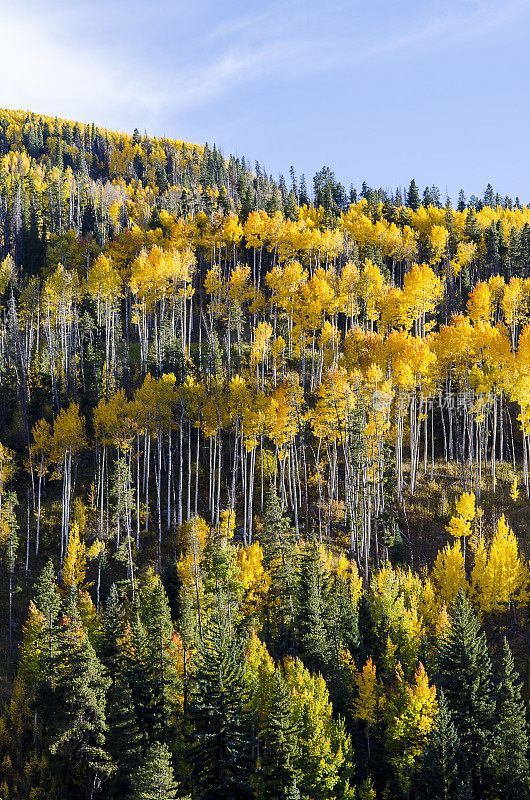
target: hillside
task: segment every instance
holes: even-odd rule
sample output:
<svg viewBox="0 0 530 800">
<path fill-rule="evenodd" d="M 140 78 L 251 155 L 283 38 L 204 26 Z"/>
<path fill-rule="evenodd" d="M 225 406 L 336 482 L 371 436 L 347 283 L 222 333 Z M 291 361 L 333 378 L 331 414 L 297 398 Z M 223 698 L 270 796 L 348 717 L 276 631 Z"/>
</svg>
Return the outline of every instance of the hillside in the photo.
<svg viewBox="0 0 530 800">
<path fill-rule="evenodd" d="M 132 135 L 18 111 L 0 110 L 0 404 L 1 640 L 0 798 L 11 798 L 153 797 L 157 775 L 167 798 L 435 798 L 449 784 L 453 797 L 524 797 L 529 785 L 524 695 L 529 695 L 530 297 L 530 208 L 487 187 L 484 198 L 460 196 L 455 210 L 435 186 L 388 192 L 366 186 L 346 190 L 327 167 L 314 176 L 311 191 L 292 168 L 288 181 L 206 145 Z"/>
</svg>

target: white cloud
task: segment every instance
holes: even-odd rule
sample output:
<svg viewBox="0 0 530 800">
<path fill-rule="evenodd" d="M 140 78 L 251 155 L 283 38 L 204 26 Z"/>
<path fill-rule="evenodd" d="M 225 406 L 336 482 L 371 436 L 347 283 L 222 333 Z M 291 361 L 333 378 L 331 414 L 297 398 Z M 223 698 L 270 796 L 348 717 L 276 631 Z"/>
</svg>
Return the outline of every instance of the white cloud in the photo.
<svg viewBox="0 0 530 800">
<path fill-rule="evenodd" d="M 34 110 L 38 112 L 89 121 L 95 120 L 110 126 L 125 120 L 137 118 L 138 112 L 148 116 L 156 115 L 167 99 L 155 84 L 141 80 L 128 64 L 121 64 L 118 55 L 114 58 L 82 45 L 64 31 L 53 27 L 46 18 L 27 12 L 13 12 L 0 2 L 0 27 L 2 31 L 2 45 L 0 49 L 0 73 L 3 77 L 0 103 L 3 107 Z"/>
<path fill-rule="evenodd" d="M 248 11 L 248 5 L 223 17 L 218 6 L 210 24 L 197 25 L 197 16 L 209 19 L 207 3 L 195 5 L 193 20 L 186 22 L 186 8 L 193 8 L 188 0 L 178 3 L 155 0 L 140 9 L 121 0 L 107 9 L 115 25 L 123 13 L 127 26 L 115 45 L 100 40 L 92 17 L 89 35 L 84 22 L 91 9 L 90 3 L 58 0 L 37 5 L 33 0 L 18 0 L 16 11 L 12 3 L 0 0 L 0 26 L 3 41 L 0 50 L 1 106 L 28 109 L 114 127 L 151 126 L 159 129 L 162 122 L 189 113 L 229 94 L 236 87 L 273 77 L 281 91 L 287 77 L 299 78 L 326 70 L 349 71 L 357 64 L 408 51 L 421 58 L 426 46 L 433 49 L 483 36 L 511 23 L 529 7 L 530 0 L 451 0 L 411 1 L 395 5 L 388 0 L 376 0 L 371 7 L 345 0 L 331 0 L 325 5 L 307 0 L 264 2 L 257 11 Z M 156 22 L 147 31 L 138 20 L 149 13 Z M 97 6 L 98 25 L 105 26 L 105 2 Z M 173 45 L 161 35 L 167 30 L 174 30 Z M 134 47 L 142 41 L 143 49 Z"/>
</svg>

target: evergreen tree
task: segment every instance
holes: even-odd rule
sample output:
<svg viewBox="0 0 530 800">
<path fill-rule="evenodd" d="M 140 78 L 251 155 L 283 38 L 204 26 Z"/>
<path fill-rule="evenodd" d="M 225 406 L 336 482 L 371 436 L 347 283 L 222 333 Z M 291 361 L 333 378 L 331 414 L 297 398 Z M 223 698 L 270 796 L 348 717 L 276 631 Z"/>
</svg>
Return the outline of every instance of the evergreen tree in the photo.
<svg viewBox="0 0 530 800">
<path fill-rule="evenodd" d="M 369 657 L 378 663 L 381 652 L 381 644 L 378 640 L 369 599 L 367 593 L 363 593 L 360 598 L 358 608 L 359 648 L 356 657 L 356 662 L 358 669 L 362 669 Z"/>
<path fill-rule="evenodd" d="M 292 719 L 292 697 L 288 687 L 278 668 L 273 677 L 271 688 L 272 697 L 270 705 L 265 711 L 265 720 L 259 734 L 260 748 L 260 755 L 256 780 L 256 800 L 298 800 L 300 793 L 298 787 L 298 772 L 296 767 L 298 731 Z"/>
<path fill-rule="evenodd" d="M 272 576 L 266 613 L 265 638 L 269 651 L 278 657 L 295 650 L 294 586 L 296 567 L 296 546 L 295 537 L 288 520 L 283 514 L 281 504 L 274 487 L 271 485 L 268 496 L 260 535 L 260 543 L 263 549 L 263 565 Z"/>
<path fill-rule="evenodd" d="M 251 767 L 250 751 L 251 747 L 248 719 L 245 710 L 247 694 L 244 653 L 241 639 L 232 639 L 226 622 L 213 618 L 198 649 L 194 665 L 192 688 L 189 701 L 189 720 L 191 728 L 191 740 L 188 753 L 193 770 L 193 783 L 196 796 L 204 800 L 244 800 L 253 796 L 250 785 Z"/>
<path fill-rule="evenodd" d="M 126 677 L 133 699 L 133 705 L 144 751 L 155 741 L 163 741 L 166 737 L 166 727 L 167 719 L 164 712 L 164 695 L 160 679 L 163 670 L 158 659 L 154 658 L 154 653 L 145 628 L 137 613 L 128 632 L 126 670 Z"/>
<path fill-rule="evenodd" d="M 106 696 L 109 682 L 80 621 L 72 597 L 67 605 L 58 631 L 55 635 L 55 646 L 45 651 L 41 681 L 37 686 L 35 705 L 40 714 L 49 753 L 66 794 L 76 787 L 98 787 L 111 770 L 110 762 L 104 747 L 106 728 L 105 712 Z"/>
<path fill-rule="evenodd" d="M 492 184 L 488 182 L 484 195 L 484 206 L 494 207 L 496 206 Z"/>
<path fill-rule="evenodd" d="M 302 174 L 300 182 L 300 186 L 298 198 L 298 202 L 301 207 L 305 205 L 310 206 L 310 199 L 308 193 L 306 182 L 305 174 Z"/>
<path fill-rule="evenodd" d="M 467 764 L 442 690 L 438 696 L 438 714 L 435 727 L 432 732 L 430 744 L 425 752 L 418 782 L 418 796 L 425 800 L 463 800 L 470 795 Z"/>
<path fill-rule="evenodd" d="M 112 777 L 109 789 L 111 796 L 117 798 L 128 796 L 131 787 L 130 778 L 138 766 L 142 745 L 142 740 L 137 721 L 134 701 L 127 681 L 126 660 L 122 642 L 126 632 L 125 618 L 121 601 L 115 583 L 111 587 L 101 619 L 97 648 L 98 655 L 106 668 L 110 679 L 110 685 L 107 696 L 107 705 L 106 714 L 108 730 L 106 741 L 107 750 L 115 768 L 115 772 Z"/>
<path fill-rule="evenodd" d="M 505 637 L 504 639 L 501 663 L 498 672 L 498 679 L 496 695 L 497 701 L 494 729 L 493 762 L 493 774 L 498 793 L 505 800 L 521 800 L 530 796 L 530 785 L 528 755 L 528 739 L 525 706 L 521 698 L 521 684 L 515 668 L 512 653 Z"/>
<path fill-rule="evenodd" d="M 420 201 L 418 189 L 414 179 L 412 179 L 407 192 L 407 206 L 414 211 L 417 211 L 420 206 Z"/>
<path fill-rule="evenodd" d="M 106 748 L 114 766 L 115 770 L 110 782 L 109 793 L 117 800 L 124 797 L 128 797 L 131 787 L 131 777 L 139 766 L 142 752 L 142 738 L 138 727 L 132 695 L 127 683 L 121 681 L 110 687 L 108 694 L 106 714 L 108 730 L 106 741 Z"/>
<path fill-rule="evenodd" d="M 41 611 L 45 618 L 51 617 L 56 618 L 59 612 L 61 605 L 61 600 L 55 578 L 55 572 L 52 560 L 50 557 L 33 584 L 32 590 L 33 594 L 33 604 Z M 0 489 L 0 505 L 4 501 Z"/>
<path fill-rule="evenodd" d="M 175 712 L 175 698 L 180 686 L 180 680 L 177 674 L 173 652 L 173 638 L 174 630 L 167 596 L 160 577 L 150 568 L 147 572 L 140 590 L 139 607 L 140 618 L 146 631 L 149 651 L 150 681 L 153 693 L 154 704 L 152 710 L 156 720 L 157 727 L 164 731 L 164 737 L 168 736 L 168 720 Z"/>
<path fill-rule="evenodd" d="M 302 550 L 300 565 L 300 572 L 298 588 L 297 623 L 298 647 L 303 661 L 310 670 L 326 674 L 330 658 L 330 643 L 326 629 L 327 611 L 328 577 L 325 573 L 320 552 L 314 540 Z"/>
<path fill-rule="evenodd" d="M 178 792 L 178 786 L 175 780 L 170 753 L 166 745 L 157 741 L 150 746 L 141 765 L 136 772 L 133 778 L 133 788 L 130 800 L 176 800 Z"/>
<path fill-rule="evenodd" d="M 125 632 L 125 622 L 123 610 L 116 586 L 112 584 L 103 612 L 100 618 L 100 627 L 97 644 L 97 652 L 109 675 L 113 684 L 117 681 L 120 673 L 123 669 L 123 658 L 120 641 Z"/>
<path fill-rule="evenodd" d="M 484 633 L 480 631 L 479 625 L 471 607 L 461 590 L 449 612 L 449 624 L 441 639 L 437 656 L 437 685 L 442 688 L 471 773 L 473 791 L 477 797 L 485 797 L 490 783 L 489 779 L 492 755 L 495 702 L 492 668 Z"/>
<path fill-rule="evenodd" d="M 244 187 L 244 182 L 242 190 L 240 194 L 240 201 L 239 218 L 242 224 L 247 220 L 251 212 L 255 210 L 255 205 L 253 193 L 251 185 Z"/>
<path fill-rule="evenodd" d="M 177 565 L 175 559 L 171 559 L 166 562 L 163 570 L 161 578 L 168 600 L 172 620 L 177 620 L 179 613 L 179 597 L 181 582 L 178 573 Z"/>
</svg>

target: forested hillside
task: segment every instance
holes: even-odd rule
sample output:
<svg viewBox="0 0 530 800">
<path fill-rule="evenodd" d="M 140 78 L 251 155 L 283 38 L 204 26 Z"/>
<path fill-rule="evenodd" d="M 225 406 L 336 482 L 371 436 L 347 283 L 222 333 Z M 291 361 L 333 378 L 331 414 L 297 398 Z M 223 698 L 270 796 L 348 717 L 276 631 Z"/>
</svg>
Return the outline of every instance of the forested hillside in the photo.
<svg viewBox="0 0 530 800">
<path fill-rule="evenodd" d="M 442 201 L 437 187 L 384 190 L 344 188 L 325 167 L 308 184 L 294 172 L 275 181 L 261 168 L 212 148 L 11 111 L 0 111 L 0 588 L 1 639 L 0 799 L 45 798 L 336 800 L 522 800 L 530 796 L 526 703 L 529 691 L 530 303 L 530 208 L 487 187 L 484 197 Z"/>
</svg>

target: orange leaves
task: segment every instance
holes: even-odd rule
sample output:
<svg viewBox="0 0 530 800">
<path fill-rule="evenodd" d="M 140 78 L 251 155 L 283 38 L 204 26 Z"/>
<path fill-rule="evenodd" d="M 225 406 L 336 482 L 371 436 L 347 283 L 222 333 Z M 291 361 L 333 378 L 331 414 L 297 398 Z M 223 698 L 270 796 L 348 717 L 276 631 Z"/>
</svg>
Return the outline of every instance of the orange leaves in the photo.
<svg viewBox="0 0 530 800">
<path fill-rule="evenodd" d="M 492 318 L 492 301 L 490 289 L 486 282 L 482 282 L 476 284 L 473 290 L 470 294 L 467 306 L 467 311 L 470 318 L 473 323 L 482 322 L 489 322 Z"/>
</svg>

